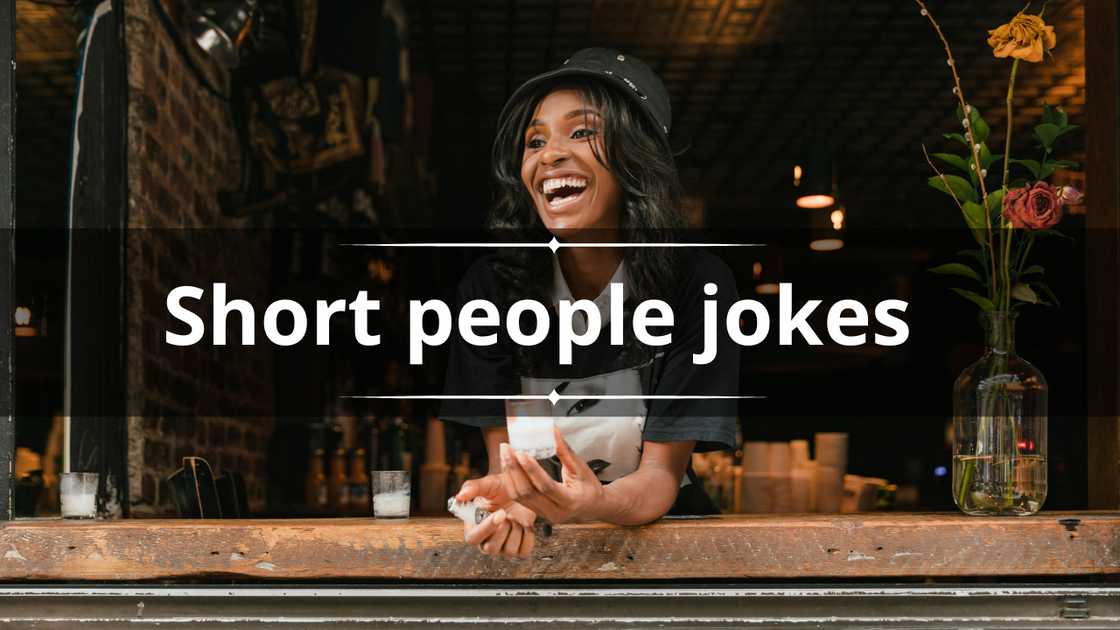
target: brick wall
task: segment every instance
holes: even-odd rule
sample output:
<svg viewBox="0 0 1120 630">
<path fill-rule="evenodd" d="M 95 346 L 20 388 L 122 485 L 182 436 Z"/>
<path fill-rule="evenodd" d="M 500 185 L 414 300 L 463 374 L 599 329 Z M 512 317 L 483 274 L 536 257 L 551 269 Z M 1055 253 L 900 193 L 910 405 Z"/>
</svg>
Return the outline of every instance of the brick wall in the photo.
<svg viewBox="0 0 1120 630">
<path fill-rule="evenodd" d="M 129 91 L 128 124 L 129 231 L 127 250 L 127 377 L 129 420 L 129 490 L 132 513 L 139 516 L 174 512 L 169 494 L 161 484 L 187 454 L 205 456 L 217 473 L 231 468 L 245 475 L 252 509 L 264 508 L 265 450 L 272 428 L 272 364 L 266 350 L 218 355 L 206 342 L 172 356 L 163 341 L 163 314 L 167 291 L 182 283 L 200 284 L 199 278 L 220 277 L 237 283 L 239 296 L 251 300 L 264 294 L 269 275 L 267 243 L 248 245 L 232 229 L 245 227 L 243 221 L 222 217 L 216 199 L 217 191 L 237 188 L 240 152 L 227 105 L 202 89 L 159 22 L 149 0 L 125 0 Z M 220 90 L 228 89 L 228 76 L 200 53 L 183 30 L 178 34 L 199 67 Z M 200 401 L 217 398 L 240 410 L 236 417 L 202 416 Z M 173 19 L 181 14 L 181 1 L 164 2 Z"/>
</svg>

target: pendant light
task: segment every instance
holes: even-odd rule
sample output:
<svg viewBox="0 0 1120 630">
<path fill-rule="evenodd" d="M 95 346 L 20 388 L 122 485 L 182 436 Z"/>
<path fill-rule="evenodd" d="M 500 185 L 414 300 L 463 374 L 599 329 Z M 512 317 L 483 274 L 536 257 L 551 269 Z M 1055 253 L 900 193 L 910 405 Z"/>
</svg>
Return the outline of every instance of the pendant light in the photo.
<svg viewBox="0 0 1120 630">
<path fill-rule="evenodd" d="M 796 205 L 801 208 L 810 209 L 828 208 L 836 203 L 835 182 L 832 156 L 825 127 L 822 123 L 817 112 L 813 112 L 810 131 L 800 175 L 797 179 L 797 192 Z M 811 25 L 814 43 L 820 45 L 821 21 L 821 1 L 817 0 L 812 3 Z"/>
<path fill-rule="evenodd" d="M 249 33 L 252 29 L 257 8 L 257 0 L 197 0 L 188 10 L 188 22 L 193 37 L 197 45 L 218 63 L 227 68 L 234 68 L 240 63 L 240 49 Z"/>
<path fill-rule="evenodd" d="M 810 241 L 809 246 L 811 250 L 819 252 L 837 251 L 845 246 L 843 237 L 846 219 L 846 209 L 842 206 L 838 206 L 829 210 L 818 210 L 810 213 Z"/>
<path fill-rule="evenodd" d="M 833 172 L 832 161 L 829 148 L 823 138 L 815 135 L 811 140 L 806 162 L 803 167 L 797 193 L 796 206 L 807 209 L 815 209 L 828 208 L 836 203 L 833 181 Z"/>
</svg>

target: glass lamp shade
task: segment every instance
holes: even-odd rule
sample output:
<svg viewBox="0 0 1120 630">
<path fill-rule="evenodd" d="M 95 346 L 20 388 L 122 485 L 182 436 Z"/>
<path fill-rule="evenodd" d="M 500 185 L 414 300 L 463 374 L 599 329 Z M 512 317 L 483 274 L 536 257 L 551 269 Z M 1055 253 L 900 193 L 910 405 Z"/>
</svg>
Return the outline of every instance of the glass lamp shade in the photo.
<svg viewBox="0 0 1120 630">
<path fill-rule="evenodd" d="M 253 23 L 253 17 L 257 9 L 257 0 L 203 0 L 198 2 L 188 10 L 188 21 L 192 36 L 198 46 L 219 64 L 227 68 L 236 67 L 240 62 L 240 48 Z"/>
<path fill-rule="evenodd" d="M 817 252 L 829 252 L 844 248 L 844 226 L 846 213 L 842 207 L 831 210 L 813 209 L 808 212 L 809 242 L 810 249 Z"/>
<path fill-rule="evenodd" d="M 833 166 L 829 147 L 822 140 L 815 140 L 811 146 L 803 169 L 798 188 L 796 203 L 798 207 L 810 209 L 828 208 L 836 202 L 833 184 Z"/>
</svg>

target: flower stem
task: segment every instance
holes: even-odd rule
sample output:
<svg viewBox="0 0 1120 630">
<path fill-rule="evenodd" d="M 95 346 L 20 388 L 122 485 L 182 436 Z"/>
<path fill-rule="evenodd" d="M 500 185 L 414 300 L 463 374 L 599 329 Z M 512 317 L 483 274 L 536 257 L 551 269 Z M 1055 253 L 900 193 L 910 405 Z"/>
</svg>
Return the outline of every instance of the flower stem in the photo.
<svg viewBox="0 0 1120 630">
<path fill-rule="evenodd" d="M 1006 123 L 1005 146 L 1003 161 L 1002 189 L 1006 197 L 1008 188 L 1011 142 L 1013 127 L 1013 96 L 1016 76 L 1019 64 L 1019 59 L 1015 58 L 1012 64 L 1006 98 Z M 1001 211 L 999 222 L 1000 228 L 1000 236 L 999 240 L 1002 252 L 1001 269 L 1002 278 L 1000 295 L 997 303 L 1002 310 L 1010 310 L 1011 306 L 1010 265 L 1010 243 L 1013 235 L 1005 229 L 1006 225 Z"/>
<path fill-rule="evenodd" d="M 1006 98 L 1007 129 L 1005 140 L 1005 148 L 1003 160 L 1004 164 L 1002 183 L 1002 188 L 1006 191 L 1008 186 L 1010 157 L 1010 151 L 1013 122 L 1013 95 L 1017 71 L 1020 59 L 1015 58 L 1012 65 Z"/>
<path fill-rule="evenodd" d="M 994 285 L 997 277 L 996 254 L 992 238 L 992 228 L 990 214 L 987 210 L 988 195 L 985 182 L 983 178 L 979 154 L 979 145 L 975 140 L 971 124 L 967 124 L 964 129 L 972 156 L 972 161 L 976 168 L 981 196 L 981 204 L 985 209 L 984 214 L 986 227 L 987 247 L 990 258 L 992 284 Z M 969 120 L 970 108 L 965 98 L 950 46 L 939 25 L 922 0 L 915 0 L 922 13 L 928 20 L 938 36 L 946 53 L 948 63 L 954 83 L 955 93 L 964 116 L 964 121 Z M 996 287 L 991 286 L 989 297 L 996 300 Z"/>
</svg>

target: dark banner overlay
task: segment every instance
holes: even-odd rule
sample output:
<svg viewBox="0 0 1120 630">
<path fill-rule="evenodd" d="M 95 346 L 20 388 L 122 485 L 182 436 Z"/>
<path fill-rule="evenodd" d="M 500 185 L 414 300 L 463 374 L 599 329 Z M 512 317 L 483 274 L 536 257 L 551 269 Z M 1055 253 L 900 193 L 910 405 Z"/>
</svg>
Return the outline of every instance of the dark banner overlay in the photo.
<svg viewBox="0 0 1120 630">
<path fill-rule="evenodd" d="M 608 287 L 591 308 L 565 309 L 557 300 L 574 298 L 557 284 L 553 260 L 563 259 L 568 240 L 549 245 L 550 236 L 465 232 L 271 228 L 234 230 L 137 229 L 121 233 L 87 230 L 19 235 L 30 244 L 70 239 L 72 251 L 99 251 L 97 243 L 124 242 L 123 304 L 105 304 L 102 314 L 70 313 L 104 323 L 96 332 L 89 325 L 72 328 L 71 345 L 90 343 L 88 334 L 116 340 L 124 355 L 127 416 L 272 416 L 315 419 L 336 414 L 499 416 L 505 399 L 519 396 L 547 402 L 556 413 L 594 409 L 597 417 L 628 417 L 659 398 L 690 398 L 689 412 L 760 417 L 834 417 L 892 419 L 948 417 L 953 378 L 985 350 L 976 307 L 949 290 L 952 286 L 982 292 L 980 285 L 966 278 L 930 274 L 929 268 L 947 262 L 971 263 L 967 235 L 958 230 L 845 230 L 840 250 L 815 251 L 805 230 L 691 232 L 671 235 L 579 235 L 579 242 L 621 242 L 625 269 L 617 295 Z M 1042 370 L 1051 384 L 1050 416 L 1085 415 L 1085 315 L 1084 254 L 1094 235 L 1079 234 L 1074 238 L 1051 237 L 1032 251 L 1061 307 L 1026 305 L 1018 319 L 1018 352 Z M 41 275 L 65 270 L 64 248 L 45 247 L 37 253 Z M 52 303 L 49 336 L 64 337 L 64 294 L 35 299 Z M 89 415 L 81 400 L 72 400 L 71 416 Z M 510 332 L 511 308 L 520 328 Z M 100 264 L 97 257 L 73 264 Z"/>
</svg>

